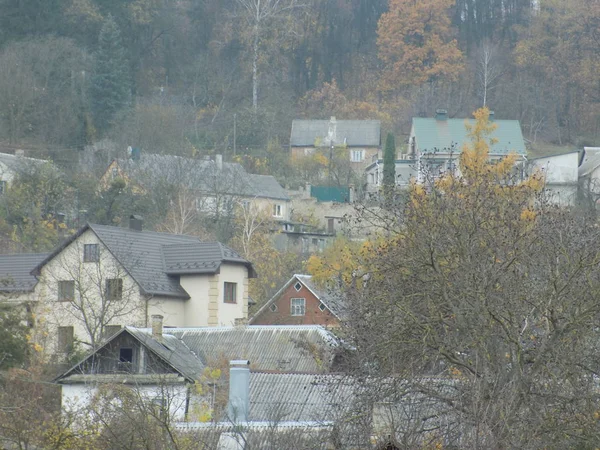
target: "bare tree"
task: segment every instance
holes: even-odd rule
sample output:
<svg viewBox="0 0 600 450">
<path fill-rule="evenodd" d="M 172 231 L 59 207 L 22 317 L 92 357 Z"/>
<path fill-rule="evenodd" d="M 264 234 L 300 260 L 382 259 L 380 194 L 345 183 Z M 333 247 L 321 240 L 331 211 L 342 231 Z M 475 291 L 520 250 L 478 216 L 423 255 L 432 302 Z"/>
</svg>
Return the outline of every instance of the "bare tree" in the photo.
<svg viewBox="0 0 600 450">
<path fill-rule="evenodd" d="M 499 80 L 504 73 L 503 66 L 499 60 L 499 54 L 500 50 L 498 46 L 492 44 L 488 41 L 485 41 L 478 50 L 476 58 L 476 68 L 478 89 L 482 98 L 482 107 L 487 106 L 488 99 L 490 91 L 496 88 Z"/>
</svg>

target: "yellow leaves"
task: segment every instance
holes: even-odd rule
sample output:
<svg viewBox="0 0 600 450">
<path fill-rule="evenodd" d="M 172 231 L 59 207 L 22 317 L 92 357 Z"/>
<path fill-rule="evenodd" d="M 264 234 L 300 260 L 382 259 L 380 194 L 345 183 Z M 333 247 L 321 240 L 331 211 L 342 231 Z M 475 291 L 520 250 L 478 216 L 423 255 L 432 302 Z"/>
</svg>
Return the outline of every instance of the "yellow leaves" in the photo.
<svg viewBox="0 0 600 450">
<path fill-rule="evenodd" d="M 532 209 L 531 208 L 527 208 L 522 211 L 520 216 L 523 221 L 529 222 L 534 221 L 537 215 L 536 212 Z"/>
</svg>

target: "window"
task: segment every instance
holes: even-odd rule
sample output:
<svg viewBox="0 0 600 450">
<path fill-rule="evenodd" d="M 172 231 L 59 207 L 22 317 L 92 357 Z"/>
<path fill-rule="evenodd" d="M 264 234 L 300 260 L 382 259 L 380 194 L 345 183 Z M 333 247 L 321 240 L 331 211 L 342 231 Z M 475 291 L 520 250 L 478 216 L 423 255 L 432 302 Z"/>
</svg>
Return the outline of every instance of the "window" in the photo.
<svg viewBox="0 0 600 450">
<path fill-rule="evenodd" d="M 302 288 L 302 284 L 299 282 L 297 282 L 294 286 L 295 290 L 298 292 Z"/>
<path fill-rule="evenodd" d="M 123 283 L 122 279 L 107 279 L 106 281 L 105 292 L 106 300 L 121 300 L 123 292 Z"/>
<path fill-rule="evenodd" d="M 273 304 L 269 306 L 269 308 L 271 312 L 276 312 L 277 310 L 277 305 Z"/>
<path fill-rule="evenodd" d="M 325 304 L 321 302 L 320 303 L 318 307 L 321 312 L 323 312 L 326 308 Z"/>
<path fill-rule="evenodd" d="M 7 182 L 3 180 L 0 180 L 0 195 L 4 194 L 6 192 L 7 186 Z"/>
<path fill-rule="evenodd" d="M 84 244 L 84 262 L 98 262 L 99 260 L 99 248 L 98 244 Z"/>
<path fill-rule="evenodd" d="M 236 303 L 237 301 L 237 285 L 236 283 L 228 282 L 224 282 L 224 302 L 227 303 Z"/>
<path fill-rule="evenodd" d="M 282 217 L 282 205 L 280 204 L 274 204 L 273 207 L 273 216 L 278 217 Z"/>
<path fill-rule="evenodd" d="M 73 350 L 74 338 L 74 330 L 73 326 L 67 326 L 63 327 L 58 327 L 58 346 L 57 351 L 61 353 L 68 353 Z"/>
<path fill-rule="evenodd" d="M 58 282 L 58 301 L 65 302 L 70 302 L 74 300 L 75 284 L 73 280 L 62 280 Z"/>
<path fill-rule="evenodd" d="M 119 351 L 119 362 L 122 363 L 129 363 L 129 364 L 133 363 L 133 349 L 131 348 L 120 348 Z"/>
<path fill-rule="evenodd" d="M 351 162 L 361 162 L 364 160 L 365 156 L 365 151 L 363 150 L 351 150 L 350 154 L 350 158 Z"/>
<path fill-rule="evenodd" d="M 292 316 L 304 316 L 305 314 L 305 298 L 292 298 L 291 301 L 291 305 L 290 312 Z"/>
</svg>

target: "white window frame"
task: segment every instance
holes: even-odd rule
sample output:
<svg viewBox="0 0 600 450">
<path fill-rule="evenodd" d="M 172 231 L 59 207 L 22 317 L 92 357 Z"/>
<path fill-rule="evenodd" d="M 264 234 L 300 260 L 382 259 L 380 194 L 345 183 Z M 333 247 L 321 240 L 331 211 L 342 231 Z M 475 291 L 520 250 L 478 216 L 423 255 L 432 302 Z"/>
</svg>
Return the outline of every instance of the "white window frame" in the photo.
<svg viewBox="0 0 600 450">
<path fill-rule="evenodd" d="M 290 301 L 290 315 L 293 316 L 305 316 L 306 308 L 306 299 L 304 298 L 291 298 Z"/>
<path fill-rule="evenodd" d="M 281 204 L 273 204 L 273 216 L 276 217 L 283 217 L 283 208 Z"/>
<path fill-rule="evenodd" d="M 84 244 L 83 259 L 83 263 L 98 263 L 100 260 L 100 249 L 99 244 Z"/>
<path fill-rule="evenodd" d="M 365 158 L 365 150 L 356 150 L 352 149 L 351 151 L 350 149 L 350 161 L 353 162 L 363 162 Z"/>
</svg>

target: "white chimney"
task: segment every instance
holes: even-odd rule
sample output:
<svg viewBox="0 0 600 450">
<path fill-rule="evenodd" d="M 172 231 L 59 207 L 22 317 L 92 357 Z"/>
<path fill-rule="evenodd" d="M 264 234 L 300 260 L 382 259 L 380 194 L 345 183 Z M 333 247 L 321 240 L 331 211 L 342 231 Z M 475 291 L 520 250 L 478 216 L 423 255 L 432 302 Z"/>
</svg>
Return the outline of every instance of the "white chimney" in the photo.
<svg viewBox="0 0 600 450">
<path fill-rule="evenodd" d="M 250 362 L 247 360 L 230 360 L 230 367 L 229 390 L 229 398 L 227 410 L 229 419 L 234 423 L 248 422 L 249 412 L 250 372 L 249 366 Z"/>
<path fill-rule="evenodd" d="M 151 316 L 152 322 L 152 336 L 156 339 L 160 341 L 163 337 L 163 316 L 161 315 L 153 315 Z"/>
<path fill-rule="evenodd" d="M 223 166 L 223 158 L 222 154 L 216 154 L 215 157 L 215 162 L 218 170 L 222 170 Z"/>
</svg>

